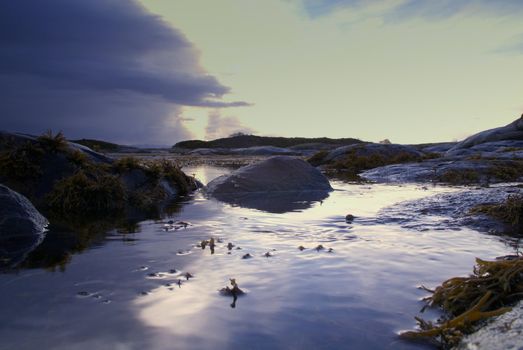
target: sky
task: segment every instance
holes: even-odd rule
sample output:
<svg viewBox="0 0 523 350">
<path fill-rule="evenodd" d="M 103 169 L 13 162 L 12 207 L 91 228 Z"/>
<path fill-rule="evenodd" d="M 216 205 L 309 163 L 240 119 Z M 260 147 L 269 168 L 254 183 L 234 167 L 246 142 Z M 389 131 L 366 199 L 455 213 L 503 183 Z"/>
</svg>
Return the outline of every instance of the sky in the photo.
<svg viewBox="0 0 523 350">
<path fill-rule="evenodd" d="M 134 145 L 170 145 L 185 139 L 212 139 L 240 132 L 271 136 L 350 137 L 376 142 L 386 138 L 396 143 L 416 143 L 459 140 L 478 131 L 507 124 L 520 116 L 523 109 L 523 2 L 516 0 L 193 0 L 54 0 L 46 1 L 19 0 L 0 2 L 0 129 L 37 134 L 49 129 L 62 131 L 70 138 L 94 138 Z"/>
</svg>

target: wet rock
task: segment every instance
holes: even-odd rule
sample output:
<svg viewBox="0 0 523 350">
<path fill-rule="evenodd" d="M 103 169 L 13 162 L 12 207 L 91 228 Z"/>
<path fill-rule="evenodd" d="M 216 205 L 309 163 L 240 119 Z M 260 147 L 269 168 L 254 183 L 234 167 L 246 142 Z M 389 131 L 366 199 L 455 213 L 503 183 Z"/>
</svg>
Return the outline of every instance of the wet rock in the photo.
<svg viewBox="0 0 523 350">
<path fill-rule="evenodd" d="M 458 229 L 464 226 L 470 227 L 482 232 L 493 233 L 512 233 L 512 227 L 489 216 L 480 214 L 470 214 L 471 209 L 479 205 L 490 204 L 498 204 L 504 202 L 508 195 L 523 194 L 523 190 L 519 188 L 510 186 L 488 188 L 469 188 L 449 193 L 443 193 L 415 200 L 398 203 L 380 210 L 375 220 L 369 220 L 361 223 L 366 225 L 385 224 L 398 224 L 405 228 L 421 231 L 432 230 L 443 230 Z M 444 220 L 440 218 L 450 218 Z"/>
<path fill-rule="evenodd" d="M 346 222 L 348 223 L 352 223 L 355 218 L 355 216 L 351 214 L 347 214 L 345 218 Z"/>
<path fill-rule="evenodd" d="M 300 246 L 297 248 L 301 251 L 305 250 L 306 248 L 304 246 Z"/>
<path fill-rule="evenodd" d="M 242 259 L 249 259 L 253 257 L 250 253 L 248 253 L 244 255 L 243 254 Z"/>
<path fill-rule="evenodd" d="M 332 189 L 327 178 L 318 170 L 303 160 L 285 156 L 276 156 L 254 164 L 243 167 L 229 174 L 216 178 L 207 185 L 207 194 L 217 199 L 230 204 L 272 212 L 279 213 L 299 209 L 310 206 L 312 202 L 321 200 L 326 198 Z"/>
<path fill-rule="evenodd" d="M 37 247 L 42 241 L 45 235 L 45 229 L 48 222 L 46 218 L 41 215 L 27 198 L 20 194 L 3 185 L 0 185 L 0 269 L 3 265 L 8 266 L 13 266 L 24 260 L 28 253 Z"/>
<path fill-rule="evenodd" d="M 207 193 L 216 196 L 223 194 L 230 194 L 260 192 L 264 193 L 269 192 L 312 191 L 331 191 L 332 189 L 327 178 L 316 169 L 303 160 L 284 156 L 276 156 L 260 162 L 247 166 L 241 168 L 228 175 L 221 176 L 207 184 Z"/>
<path fill-rule="evenodd" d="M 319 244 L 321 245 L 317 245 L 319 246 L 315 247 L 315 250 L 319 252 L 320 251 L 325 249 L 323 245 Z"/>
<path fill-rule="evenodd" d="M 512 310 L 500 316 L 495 318 L 477 331 L 471 334 L 466 336 L 456 348 L 458 350 L 476 350 L 485 349 L 494 350 L 517 349 L 521 349 L 523 329 L 523 302 L 520 301 Z"/>
<path fill-rule="evenodd" d="M 359 173 L 361 177 L 367 180 L 383 183 L 399 183 L 434 182 L 448 183 L 460 185 L 479 184 L 484 184 L 511 181 L 515 181 L 519 177 L 517 169 L 522 167 L 518 160 L 490 159 L 460 159 L 442 158 L 440 159 L 432 160 L 416 163 L 396 164 L 379 167 Z"/>
</svg>

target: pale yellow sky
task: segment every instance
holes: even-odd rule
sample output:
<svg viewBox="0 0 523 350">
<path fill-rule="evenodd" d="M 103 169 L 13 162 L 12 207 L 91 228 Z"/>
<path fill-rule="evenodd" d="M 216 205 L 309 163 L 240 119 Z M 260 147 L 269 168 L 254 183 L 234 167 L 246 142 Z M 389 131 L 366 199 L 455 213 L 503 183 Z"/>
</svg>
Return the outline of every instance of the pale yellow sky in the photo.
<svg viewBox="0 0 523 350">
<path fill-rule="evenodd" d="M 475 11 L 463 11 L 449 17 L 408 16 L 400 20 L 390 15 L 393 7 L 403 1 L 373 1 L 373 5 L 347 6 L 321 16 L 310 17 L 301 0 L 140 0 L 150 11 L 159 15 L 186 35 L 200 53 L 200 65 L 233 91 L 224 98 L 228 101 L 241 100 L 251 102 L 254 106 L 216 110 L 184 107 L 183 116 L 195 120 L 184 122 L 197 138 L 205 138 L 209 113 L 214 122 L 223 122 L 207 135 L 224 136 L 239 129 L 240 124 L 260 135 L 354 137 L 370 141 L 378 141 L 386 138 L 399 143 L 416 143 L 460 139 L 477 131 L 507 124 L 523 113 L 523 21 L 516 15 Z"/>
</svg>

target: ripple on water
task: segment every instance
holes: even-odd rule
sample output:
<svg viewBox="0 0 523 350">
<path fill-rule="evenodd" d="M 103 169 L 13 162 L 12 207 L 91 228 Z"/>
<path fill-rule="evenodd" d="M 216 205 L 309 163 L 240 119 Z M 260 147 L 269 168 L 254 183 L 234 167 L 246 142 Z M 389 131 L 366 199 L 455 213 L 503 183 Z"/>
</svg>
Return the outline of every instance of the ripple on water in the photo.
<svg viewBox="0 0 523 350">
<path fill-rule="evenodd" d="M 422 201 L 426 196 L 451 194 L 461 189 L 438 187 L 371 185 L 350 185 L 334 181 L 335 191 L 325 200 L 305 210 L 279 214 L 225 205 L 198 194 L 167 220 L 142 222 L 132 245 L 114 239 L 97 249 L 87 250 L 74 256 L 63 272 L 47 272 L 21 279 L 31 271 L 20 271 L 18 277 L 0 275 L 3 297 L 0 306 L 6 320 L 17 320 L 0 325 L 0 335 L 6 348 L 20 348 L 22 338 L 26 348 L 36 347 L 43 338 L 47 348 L 65 349 L 63 344 L 76 349 L 100 348 L 100 340 L 107 349 L 120 347 L 159 349 L 196 349 L 295 348 L 416 349 L 424 346 L 398 341 L 397 330 L 412 328 L 426 292 L 416 288 L 421 284 L 431 288 L 449 277 L 470 273 L 475 257 L 492 258 L 509 253 L 514 249 L 497 237 L 487 236 L 461 226 L 439 210 L 422 214 L 401 202 Z M 232 299 L 218 293 L 233 277 L 241 288 L 249 292 L 232 306 Z M 216 240 L 215 253 L 193 245 L 212 237 Z M 170 221 L 191 223 L 190 227 L 167 232 L 163 228 Z M 83 300 L 114 301 L 109 307 L 93 307 Z M 205 172 L 216 175 L 220 170 L 204 167 L 189 172 Z M 69 321 L 82 314 L 82 323 L 71 325 Z M 356 217 L 350 224 L 344 220 L 348 212 Z M 436 312 L 428 310 L 429 317 L 438 317 Z M 89 293 L 72 298 L 78 292 Z M 229 242 L 236 247 L 228 250 Z"/>
</svg>

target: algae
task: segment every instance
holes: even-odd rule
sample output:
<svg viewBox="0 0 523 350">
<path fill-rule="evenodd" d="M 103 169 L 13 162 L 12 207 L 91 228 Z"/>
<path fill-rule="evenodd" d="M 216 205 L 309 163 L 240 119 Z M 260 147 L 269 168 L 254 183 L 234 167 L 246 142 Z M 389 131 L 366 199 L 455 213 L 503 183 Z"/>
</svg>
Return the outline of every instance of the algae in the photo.
<svg viewBox="0 0 523 350">
<path fill-rule="evenodd" d="M 510 306 L 523 298 L 523 256 L 511 256 L 494 261 L 487 261 L 477 258 L 473 274 L 467 277 L 454 277 L 444 282 L 434 290 L 425 289 L 433 294 L 425 299 L 427 303 L 426 307 L 439 307 L 445 312 L 446 316 L 435 324 L 426 321 L 416 317 L 420 330 L 401 333 L 401 337 L 408 339 L 429 339 L 435 341 L 443 348 L 449 348 L 456 345 L 460 342 L 463 335 L 473 331 L 478 322 L 504 313 L 511 310 Z"/>
</svg>

